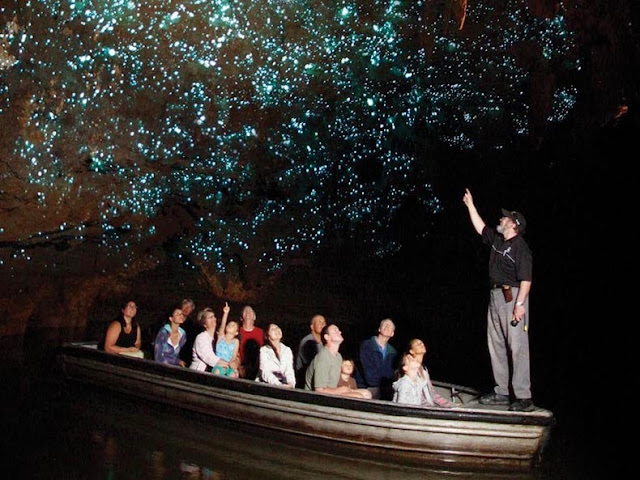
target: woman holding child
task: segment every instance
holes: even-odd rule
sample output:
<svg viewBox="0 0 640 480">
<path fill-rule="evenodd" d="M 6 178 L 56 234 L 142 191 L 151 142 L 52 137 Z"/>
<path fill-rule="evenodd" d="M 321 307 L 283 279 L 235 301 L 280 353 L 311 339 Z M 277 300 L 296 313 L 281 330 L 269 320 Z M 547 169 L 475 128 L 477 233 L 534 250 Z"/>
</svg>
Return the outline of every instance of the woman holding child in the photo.
<svg viewBox="0 0 640 480">
<path fill-rule="evenodd" d="M 215 354 L 214 347 L 214 339 L 216 331 L 217 321 L 215 314 L 212 309 L 207 307 L 198 313 L 196 320 L 197 324 L 205 330 L 198 334 L 194 342 L 192 353 L 192 361 L 190 365 L 190 369 L 201 371 L 209 371 L 217 366 L 225 369 L 229 367 L 229 363 Z M 229 304 L 225 302 L 223 310 L 222 322 L 226 323 L 230 309 Z"/>
<path fill-rule="evenodd" d="M 274 385 L 280 385 L 292 388 L 296 386 L 295 373 L 293 367 L 293 354 L 291 349 L 281 342 L 283 336 L 282 331 L 278 325 L 271 323 L 268 328 L 265 337 L 265 344 L 260 348 L 259 355 L 259 367 L 257 380 Z"/>
</svg>

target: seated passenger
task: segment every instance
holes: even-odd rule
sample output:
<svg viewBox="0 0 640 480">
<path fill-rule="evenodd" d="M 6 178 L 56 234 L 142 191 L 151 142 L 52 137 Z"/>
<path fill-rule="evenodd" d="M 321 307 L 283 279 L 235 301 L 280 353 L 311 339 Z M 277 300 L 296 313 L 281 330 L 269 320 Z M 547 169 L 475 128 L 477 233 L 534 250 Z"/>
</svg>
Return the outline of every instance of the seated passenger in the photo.
<svg viewBox="0 0 640 480">
<path fill-rule="evenodd" d="M 343 358 L 342 363 L 340 376 L 340 380 L 338 382 L 338 387 L 343 386 L 347 386 L 353 390 L 356 390 L 358 387 L 355 379 L 353 376 L 355 365 L 353 360 L 348 358 Z"/>
<path fill-rule="evenodd" d="M 274 324 L 270 324 L 267 330 L 265 345 L 260 348 L 259 365 L 259 372 L 257 380 L 274 385 L 280 385 L 292 388 L 295 387 L 296 381 L 293 366 L 293 354 L 291 349 L 281 342 L 282 336 L 282 331 L 278 325 Z"/>
<path fill-rule="evenodd" d="M 319 353 L 315 356 L 308 368 L 306 374 L 306 378 L 305 389 L 327 394 L 332 395 L 345 396 L 362 399 L 371 399 L 371 393 L 365 389 L 353 389 L 347 386 L 338 386 L 342 365 L 342 357 L 339 351 L 340 344 L 344 341 L 340 329 L 335 325 L 331 324 L 324 327 L 321 334 L 321 338 L 323 343 L 323 347 Z"/>
<path fill-rule="evenodd" d="M 139 324 L 134 318 L 137 313 L 137 307 L 135 301 L 129 301 L 121 308 L 121 316 L 110 324 L 106 332 L 104 340 L 104 348 L 105 352 L 113 354 L 121 354 L 143 358 L 144 356 L 141 350 L 141 330 Z"/>
<path fill-rule="evenodd" d="M 212 373 L 233 378 L 239 378 L 238 368 L 239 364 L 238 354 L 239 348 L 239 341 L 236 337 L 238 336 L 238 323 L 232 320 L 227 323 L 227 318 L 223 316 L 220 327 L 218 331 L 218 340 L 216 344 L 216 355 L 229 364 L 225 367 L 219 365 L 213 366 Z"/>
<path fill-rule="evenodd" d="M 259 359 L 259 351 L 264 343 L 264 330 L 254 324 L 257 318 L 254 310 L 251 306 L 247 305 L 243 308 L 241 316 L 242 320 L 242 325 L 239 331 L 239 337 L 240 343 L 238 356 L 240 364 L 239 372 L 241 377 L 247 379 L 255 379 L 257 375 Z"/>
<path fill-rule="evenodd" d="M 185 317 L 185 321 L 181 326 L 186 334 L 186 342 L 180 352 L 180 357 L 187 366 L 192 360 L 192 351 L 195 338 L 200 331 L 196 320 L 192 319 L 192 314 L 196 307 L 194 301 L 189 298 L 184 298 L 181 303 L 181 309 Z"/>
<path fill-rule="evenodd" d="M 306 370 L 314 357 L 321 349 L 323 345 L 320 336 L 322 330 L 326 324 L 326 320 L 324 316 L 320 315 L 314 315 L 311 320 L 310 325 L 310 333 L 301 340 L 298 347 L 295 367 L 296 375 L 296 382 L 298 387 L 304 388 Z"/>
<path fill-rule="evenodd" d="M 180 327 L 185 320 L 184 314 L 179 306 L 173 310 L 172 314 L 169 318 L 169 323 L 165 324 L 159 331 L 154 342 L 154 358 L 156 362 L 185 367 L 186 365 L 184 361 L 180 359 L 180 352 L 186 341 L 186 332 Z"/>
<path fill-rule="evenodd" d="M 205 308 L 197 314 L 196 323 L 205 330 L 198 334 L 194 342 L 192 352 L 192 361 L 189 368 L 198 371 L 211 371 L 214 367 L 218 366 L 224 369 L 229 368 L 229 363 L 216 355 L 214 349 L 214 337 L 216 332 L 217 320 L 213 310 L 209 308 Z M 230 308 L 226 302 L 223 311 L 222 321 L 226 323 Z"/>
<path fill-rule="evenodd" d="M 424 383 L 420 378 L 418 374 L 419 364 L 414 357 L 405 352 L 401 357 L 398 375 L 399 379 L 393 383 L 393 401 L 402 404 L 420 406 L 433 406 L 434 402 L 429 399 L 425 398 L 424 391 Z"/>
<path fill-rule="evenodd" d="M 425 394 L 426 399 L 430 397 L 437 406 L 450 407 L 453 405 L 450 401 L 438 394 L 431 381 L 429 373 L 424 364 L 424 360 L 427 350 L 425 343 L 419 339 L 412 339 L 409 343 L 408 353 L 419 363 L 418 375 L 421 380 L 425 382 L 427 391 Z"/>
<path fill-rule="evenodd" d="M 379 398 L 387 400 L 391 399 L 391 384 L 393 380 L 397 352 L 395 348 L 389 344 L 389 340 L 394 336 L 395 330 L 395 325 L 391 319 L 384 319 L 380 323 L 377 335 L 370 337 L 362 342 L 359 351 L 359 358 L 362 368 L 362 374 L 365 385 L 372 393 L 373 398 Z"/>
</svg>

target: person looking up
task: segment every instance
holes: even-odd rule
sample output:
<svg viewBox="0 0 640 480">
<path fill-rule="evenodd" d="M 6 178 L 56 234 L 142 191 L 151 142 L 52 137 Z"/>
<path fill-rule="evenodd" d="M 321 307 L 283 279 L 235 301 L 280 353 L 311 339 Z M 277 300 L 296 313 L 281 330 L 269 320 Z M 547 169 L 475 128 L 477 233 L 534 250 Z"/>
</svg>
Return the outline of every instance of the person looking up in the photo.
<svg viewBox="0 0 640 480">
<path fill-rule="evenodd" d="M 423 405 L 432 406 L 451 407 L 452 403 L 437 392 L 431 381 L 430 375 L 424 363 L 424 358 L 426 354 L 427 350 L 426 344 L 420 339 L 411 339 L 409 343 L 408 354 L 418 362 L 419 366 L 417 372 L 424 389 L 423 396 L 421 403 Z"/>
<path fill-rule="evenodd" d="M 320 337 L 322 330 L 327 323 L 325 317 L 319 314 L 312 316 L 310 324 L 310 333 L 303 337 L 299 344 L 296 359 L 296 371 L 297 385 L 304 389 L 306 369 L 316 355 L 321 349 L 323 345 Z"/>
<path fill-rule="evenodd" d="M 240 367 L 240 378 L 255 379 L 257 375 L 260 348 L 264 343 L 264 333 L 263 329 L 255 325 L 257 317 L 255 311 L 251 306 L 248 305 L 243 308 L 241 315 L 241 320 L 242 324 L 239 331 L 240 343 L 239 355 Z"/>
<path fill-rule="evenodd" d="M 323 347 L 319 353 L 315 356 L 308 368 L 306 374 L 305 389 L 325 394 L 343 396 L 361 399 L 371 399 L 371 392 L 366 389 L 353 389 L 347 386 L 338 386 L 339 381 L 342 368 L 342 357 L 338 350 L 344 340 L 340 330 L 335 324 L 329 324 L 324 327 L 322 331 L 321 336 L 323 343 Z"/>
<path fill-rule="evenodd" d="M 216 333 L 217 319 L 212 309 L 207 307 L 198 313 L 196 319 L 196 323 L 204 330 L 196 336 L 193 346 L 192 355 L 192 362 L 188 368 L 199 371 L 211 371 L 214 367 L 218 366 L 224 369 L 229 368 L 229 363 L 215 354 L 214 345 L 214 340 Z M 225 324 L 229 314 L 230 308 L 227 302 L 225 302 L 222 319 Z"/>
<path fill-rule="evenodd" d="M 163 326 L 159 331 L 154 342 L 154 358 L 156 362 L 185 367 L 186 363 L 180 359 L 179 355 L 182 348 L 186 342 L 186 333 L 181 327 L 185 320 L 184 314 L 181 308 L 178 307 L 173 310 L 168 323 Z"/>
<path fill-rule="evenodd" d="M 185 317 L 185 321 L 182 325 L 182 329 L 186 332 L 186 342 L 180 353 L 180 357 L 187 366 L 192 360 L 192 351 L 195 337 L 199 334 L 200 328 L 195 321 L 191 318 L 191 314 L 195 311 L 195 303 L 189 297 L 182 300 L 180 307 Z"/>
<path fill-rule="evenodd" d="M 397 350 L 388 342 L 395 335 L 395 323 L 390 319 L 385 319 L 380 322 L 377 334 L 363 341 L 360 346 L 359 353 L 359 358 L 362 369 L 362 375 L 365 386 L 371 391 L 373 398 L 391 399 L 391 384 L 393 380 Z"/>
<path fill-rule="evenodd" d="M 278 325 L 272 323 L 267 328 L 265 343 L 260 349 L 259 374 L 257 380 L 274 385 L 280 385 L 294 389 L 296 383 L 295 374 L 293 367 L 293 355 L 292 350 L 281 341 L 283 336 L 282 331 Z"/>
<path fill-rule="evenodd" d="M 216 353 L 218 357 L 228 364 L 226 367 L 219 365 L 215 365 L 212 369 L 212 373 L 233 378 L 239 378 L 238 370 L 239 366 L 238 354 L 239 348 L 238 331 L 239 327 L 237 322 L 233 320 L 227 322 L 225 317 L 223 316 L 218 332 L 218 339 L 216 345 Z"/>
<path fill-rule="evenodd" d="M 138 323 L 135 319 L 137 312 L 137 306 L 134 300 L 130 300 L 123 305 L 121 309 L 121 314 L 118 319 L 110 323 L 105 335 L 104 344 L 104 349 L 107 353 L 128 355 L 142 358 L 144 356 L 141 350 L 141 330 Z"/>
<path fill-rule="evenodd" d="M 488 344 L 495 386 L 493 391 L 480 397 L 480 403 L 487 405 L 509 405 L 509 411 L 531 411 L 535 409 L 531 393 L 528 327 L 530 322 L 529 309 L 529 295 L 532 283 L 532 256 L 530 248 L 522 236 L 526 227 L 526 221 L 521 212 L 502 209 L 502 215 L 495 229 L 488 227 L 478 212 L 470 191 L 466 188 L 463 201 L 467 208 L 471 222 L 475 230 L 481 237 L 484 244 L 490 246 L 489 263 L 489 280 L 490 290 L 487 317 Z M 511 389 L 515 398 L 510 402 Z"/>
</svg>

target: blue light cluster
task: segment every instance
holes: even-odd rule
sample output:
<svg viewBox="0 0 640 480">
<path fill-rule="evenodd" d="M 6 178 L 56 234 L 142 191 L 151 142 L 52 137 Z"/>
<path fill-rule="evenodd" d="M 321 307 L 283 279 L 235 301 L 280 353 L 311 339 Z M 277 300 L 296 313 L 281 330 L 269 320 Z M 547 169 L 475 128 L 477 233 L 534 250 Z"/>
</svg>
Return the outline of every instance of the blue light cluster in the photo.
<svg viewBox="0 0 640 480">
<path fill-rule="evenodd" d="M 193 224 L 181 236 L 182 255 L 192 264 L 205 264 L 225 273 L 239 257 L 270 272 L 279 270 L 293 256 L 319 248 L 328 229 L 339 225 L 366 233 L 367 248 L 381 255 L 400 249 L 385 233 L 396 211 L 409 196 L 420 199 L 426 211 L 437 213 L 442 209 L 421 166 L 429 160 L 426 137 L 457 149 L 502 148 L 515 136 L 530 133 L 530 71 L 518 61 L 518 50 L 534 41 L 542 52 L 539 60 L 578 69 L 573 40 L 561 14 L 549 20 L 530 16 L 524 2 L 471 2 L 462 32 L 442 12 L 424 0 L 348 0 L 310 2 L 306 0 L 27 0 L 14 19 L 0 28 L 0 74 L 9 74 L 0 83 L 0 117 L 19 113 L 20 130 L 7 153 L 21 166 L 25 197 L 35 197 L 42 213 L 43 232 L 59 214 L 67 218 L 66 234 L 84 238 L 86 224 L 101 225 L 101 244 L 118 256 L 159 233 L 158 216 L 162 209 L 179 204 Z M 557 85 L 550 122 L 561 122 L 573 108 L 577 94 L 574 85 Z M 23 242 L 39 236 L 34 232 L 18 238 Z M 0 237 L 9 228 L 0 223 Z"/>
</svg>

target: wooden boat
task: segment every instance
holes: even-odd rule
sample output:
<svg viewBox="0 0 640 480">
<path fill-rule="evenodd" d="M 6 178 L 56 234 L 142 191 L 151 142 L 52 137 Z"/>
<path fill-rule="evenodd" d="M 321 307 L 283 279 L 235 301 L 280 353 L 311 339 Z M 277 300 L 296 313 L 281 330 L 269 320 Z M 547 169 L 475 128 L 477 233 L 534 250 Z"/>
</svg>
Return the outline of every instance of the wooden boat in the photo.
<svg viewBox="0 0 640 480">
<path fill-rule="evenodd" d="M 230 379 L 188 369 L 158 364 L 153 361 L 110 354 L 98 350 L 94 344 L 74 343 L 62 346 L 58 357 L 66 379 L 190 410 L 236 423 L 287 433 L 302 440 L 338 444 L 368 456 L 381 454 L 386 461 L 415 466 L 444 467 L 482 471 L 527 471 L 538 464 L 554 423 L 553 412 L 538 408 L 532 412 L 510 412 L 504 407 L 487 407 L 477 403 L 477 393 L 470 389 L 450 384 L 437 383 L 437 388 L 456 402 L 453 408 L 418 408 L 377 400 L 357 400 L 274 386 L 247 380 Z"/>
</svg>

